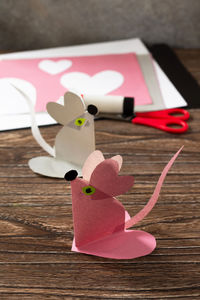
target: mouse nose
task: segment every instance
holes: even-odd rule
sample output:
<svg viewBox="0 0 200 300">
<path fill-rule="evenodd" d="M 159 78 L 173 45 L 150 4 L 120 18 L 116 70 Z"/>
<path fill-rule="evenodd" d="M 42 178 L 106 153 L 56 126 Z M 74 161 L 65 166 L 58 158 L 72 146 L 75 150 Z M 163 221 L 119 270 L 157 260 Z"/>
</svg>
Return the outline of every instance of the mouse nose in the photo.
<svg viewBox="0 0 200 300">
<path fill-rule="evenodd" d="M 75 170 L 71 170 L 67 172 L 64 177 L 66 181 L 71 181 L 75 180 L 78 175 L 78 172 Z"/>
<path fill-rule="evenodd" d="M 88 105 L 87 109 L 90 114 L 95 115 L 98 113 L 98 110 L 96 106 L 92 104 L 91 104 L 89 105 Z"/>
</svg>

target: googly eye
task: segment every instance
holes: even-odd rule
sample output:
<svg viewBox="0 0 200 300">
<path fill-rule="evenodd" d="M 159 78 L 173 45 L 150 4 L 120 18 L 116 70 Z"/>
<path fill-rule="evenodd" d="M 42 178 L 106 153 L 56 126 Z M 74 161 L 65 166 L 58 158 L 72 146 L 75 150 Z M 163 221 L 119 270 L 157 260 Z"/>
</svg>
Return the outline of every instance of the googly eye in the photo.
<svg viewBox="0 0 200 300">
<path fill-rule="evenodd" d="M 85 123 L 86 119 L 84 118 L 77 118 L 74 123 L 76 126 L 81 126 Z"/>
<path fill-rule="evenodd" d="M 94 187 L 90 186 L 86 186 L 82 188 L 83 193 L 86 195 L 93 195 L 95 193 L 96 189 Z"/>
</svg>

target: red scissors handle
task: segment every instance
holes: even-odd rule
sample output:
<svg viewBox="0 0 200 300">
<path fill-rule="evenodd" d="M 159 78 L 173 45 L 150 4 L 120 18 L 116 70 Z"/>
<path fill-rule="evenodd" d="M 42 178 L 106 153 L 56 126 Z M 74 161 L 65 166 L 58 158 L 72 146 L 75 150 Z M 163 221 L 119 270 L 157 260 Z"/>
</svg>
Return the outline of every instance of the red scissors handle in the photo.
<svg viewBox="0 0 200 300">
<path fill-rule="evenodd" d="M 171 118 L 172 117 L 182 120 L 188 120 L 190 116 L 189 112 L 187 110 L 180 108 L 176 108 L 174 109 L 168 109 L 160 111 L 146 112 L 140 113 L 136 113 L 136 116 L 148 118 L 163 119 Z"/>
<path fill-rule="evenodd" d="M 152 127 L 157 128 L 164 131 L 172 133 L 183 133 L 187 131 L 188 129 L 188 124 L 184 121 L 189 118 L 189 114 L 186 110 L 176 108 L 178 109 L 171 109 L 160 111 L 152 112 L 140 113 L 136 113 L 136 116 L 132 121 L 133 124 L 139 124 L 146 125 Z M 178 128 L 174 128 L 170 126 L 172 125 L 177 125 L 180 127 Z M 181 116 L 172 116 L 175 114 L 181 114 Z"/>
</svg>

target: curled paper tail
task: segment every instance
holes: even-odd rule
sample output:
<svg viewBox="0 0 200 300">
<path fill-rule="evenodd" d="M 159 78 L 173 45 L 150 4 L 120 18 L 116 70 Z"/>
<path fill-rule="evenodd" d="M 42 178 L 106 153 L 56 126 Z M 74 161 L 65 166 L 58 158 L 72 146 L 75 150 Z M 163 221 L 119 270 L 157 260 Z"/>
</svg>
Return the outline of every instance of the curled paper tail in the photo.
<svg viewBox="0 0 200 300">
<path fill-rule="evenodd" d="M 140 211 L 133 217 L 126 222 L 125 225 L 125 229 L 127 229 L 131 227 L 143 219 L 152 209 L 156 203 L 158 199 L 161 188 L 165 178 L 169 170 L 173 164 L 177 157 L 181 151 L 183 147 L 183 145 L 179 150 L 171 159 L 165 167 L 158 181 L 152 196 L 144 208 Z"/>
<path fill-rule="evenodd" d="M 40 146 L 48 153 L 52 156 L 55 157 L 55 153 L 54 148 L 49 145 L 44 139 L 41 134 L 37 124 L 36 122 L 35 113 L 34 107 L 31 100 L 27 94 L 26 94 L 20 89 L 13 84 L 12 84 L 15 89 L 25 98 L 30 110 L 31 124 L 31 128 L 32 134 L 35 139 Z"/>
</svg>

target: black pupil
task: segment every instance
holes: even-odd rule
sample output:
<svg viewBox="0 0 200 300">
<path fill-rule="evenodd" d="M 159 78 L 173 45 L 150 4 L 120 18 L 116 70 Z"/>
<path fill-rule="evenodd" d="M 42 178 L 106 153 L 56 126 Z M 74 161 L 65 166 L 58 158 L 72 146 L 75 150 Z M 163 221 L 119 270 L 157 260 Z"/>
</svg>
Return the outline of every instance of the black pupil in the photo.
<svg viewBox="0 0 200 300">
<path fill-rule="evenodd" d="M 77 121 L 79 122 L 77 123 L 82 124 L 82 121 L 80 120 Z"/>
<path fill-rule="evenodd" d="M 86 193 L 91 193 L 92 192 L 91 188 L 87 188 L 86 191 Z"/>
</svg>

